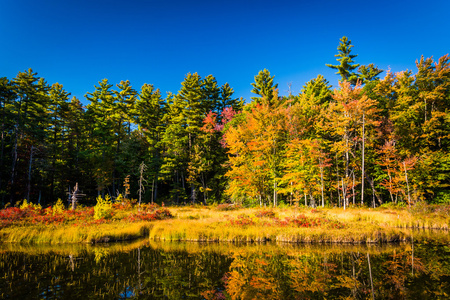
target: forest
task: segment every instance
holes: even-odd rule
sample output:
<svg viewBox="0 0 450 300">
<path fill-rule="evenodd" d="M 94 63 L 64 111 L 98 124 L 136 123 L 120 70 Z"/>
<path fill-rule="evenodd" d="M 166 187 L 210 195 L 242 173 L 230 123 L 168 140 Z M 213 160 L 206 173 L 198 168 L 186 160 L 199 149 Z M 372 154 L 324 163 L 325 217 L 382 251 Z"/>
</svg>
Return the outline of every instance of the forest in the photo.
<svg viewBox="0 0 450 300">
<path fill-rule="evenodd" d="M 178 92 L 162 95 L 160 90 L 151 84 L 145 84 L 138 90 L 127 80 L 114 84 L 105 79 L 99 81 L 82 101 L 73 96 L 59 83 L 50 84 L 31 69 L 18 73 L 15 78 L 0 77 L 0 103 L 1 133 L 0 160 L 0 208 L 24 200 L 46 206 L 68 197 L 68 193 L 77 183 L 85 196 L 81 202 L 87 205 L 94 204 L 98 196 L 137 198 L 140 192 L 144 202 L 173 204 L 196 203 L 236 203 L 246 205 L 295 205 L 345 207 L 351 205 L 378 206 L 388 202 L 408 206 L 422 200 L 431 203 L 449 203 L 450 151 L 450 67 L 448 54 L 438 59 L 420 57 L 416 62 L 417 70 L 394 73 L 387 70 L 383 79 L 379 77 L 383 71 L 373 64 L 358 65 L 351 41 L 343 36 L 337 49 L 336 64 L 326 65 L 335 70 L 340 79 L 338 88 L 333 89 L 328 80 L 320 75 L 306 83 L 298 95 L 279 96 L 275 76 L 265 69 L 256 74 L 252 92 L 256 95 L 249 101 L 235 97 L 233 88 L 227 83 L 220 86 L 213 75 L 202 77 L 196 73 L 186 75 Z"/>
</svg>

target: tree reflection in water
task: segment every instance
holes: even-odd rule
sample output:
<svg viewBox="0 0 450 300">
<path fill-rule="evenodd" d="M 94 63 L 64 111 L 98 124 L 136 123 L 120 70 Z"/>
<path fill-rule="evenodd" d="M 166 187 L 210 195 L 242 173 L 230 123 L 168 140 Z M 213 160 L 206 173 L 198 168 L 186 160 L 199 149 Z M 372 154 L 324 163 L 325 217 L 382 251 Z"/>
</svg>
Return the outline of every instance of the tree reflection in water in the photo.
<svg viewBox="0 0 450 300">
<path fill-rule="evenodd" d="M 22 250 L 20 246 L 0 246 L 0 299 L 122 299 L 135 298 L 146 299 L 373 299 L 445 299 L 450 293 L 450 250 L 447 245 L 429 244 L 402 245 L 383 247 L 347 246 L 263 245 L 204 244 L 188 243 L 150 243 L 145 242 L 115 247 L 83 246 L 79 248 L 52 248 L 28 247 Z"/>
</svg>

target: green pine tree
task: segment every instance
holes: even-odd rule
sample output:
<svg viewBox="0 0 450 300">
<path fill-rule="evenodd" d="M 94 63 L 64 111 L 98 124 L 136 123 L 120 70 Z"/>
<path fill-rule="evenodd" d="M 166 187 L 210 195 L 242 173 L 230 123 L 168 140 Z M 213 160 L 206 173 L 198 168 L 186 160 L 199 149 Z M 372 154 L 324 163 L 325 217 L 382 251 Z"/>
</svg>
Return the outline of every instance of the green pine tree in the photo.
<svg viewBox="0 0 450 300">
<path fill-rule="evenodd" d="M 279 99 L 274 99 L 274 92 L 277 88 L 279 84 L 274 84 L 274 77 L 276 76 L 271 76 L 269 71 L 266 68 L 258 73 L 254 78 L 255 82 L 250 84 L 254 87 L 251 92 L 259 96 L 260 97 L 250 97 L 254 102 L 262 104 L 267 104 L 271 105 Z"/>
<path fill-rule="evenodd" d="M 352 71 L 359 67 L 359 64 L 355 64 L 353 59 L 357 57 L 357 55 L 351 53 L 353 46 L 350 41 L 345 35 L 340 39 L 340 43 L 337 49 L 339 53 L 335 55 L 339 64 L 336 65 L 328 64 L 325 65 L 331 68 L 337 70 L 336 74 L 341 76 L 341 81 L 348 81 L 352 84 L 355 85 L 358 79 L 358 75 Z"/>
</svg>

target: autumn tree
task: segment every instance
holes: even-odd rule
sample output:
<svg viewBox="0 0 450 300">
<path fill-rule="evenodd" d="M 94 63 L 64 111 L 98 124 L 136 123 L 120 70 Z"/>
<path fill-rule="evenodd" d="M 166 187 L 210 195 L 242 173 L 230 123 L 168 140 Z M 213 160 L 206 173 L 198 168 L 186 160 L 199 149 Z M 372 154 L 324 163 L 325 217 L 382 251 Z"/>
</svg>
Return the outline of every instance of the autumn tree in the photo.
<svg viewBox="0 0 450 300">
<path fill-rule="evenodd" d="M 257 104 L 250 110 L 243 111 L 243 121 L 235 127 L 230 128 L 226 133 L 225 138 L 226 142 L 229 147 L 231 170 L 226 174 L 230 179 L 228 194 L 235 198 L 240 195 L 244 195 L 251 198 L 257 197 L 260 204 L 265 203 L 271 199 L 274 206 L 278 205 L 278 187 L 281 176 L 281 168 L 282 148 L 286 137 L 285 120 L 283 116 L 283 109 L 281 106 L 275 107 L 265 104 Z"/>
<path fill-rule="evenodd" d="M 365 162 L 363 158 L 364 149 L 363 144 L 366 140 L 366 133 L 363 129 L 373 128 L 378 125 L 377 114 L 378 111 L 374 100 L 368 98 L 363 92 L 359 85 L 353 88 L 349 82 L 341 82 L 339 90 L 335 90 L 333 96 L 334 100 L 330 105 L 328 115 L 328 128 L 334 136 L 334 141 L 332 146 L 332 150 L 337 156 L 343 158 L 342 164 L 343 174 L 339 175 L 339 171 L 336 179 L 337 187 L 341 190 L 343 199 L 347 201 L 346 205 L 348 205 L 348 201 L 351 196 L 355 197 L 355 187 L 357 183 L 355 176 L 356 172 L 360 170 L 360 182 L 367 180 L 373 189 L 375 189 L 375 184 L 373 180 L 364 169 Z M 358 153 L 361 153 L 361 158 L 357 160 Z M 382 199 L 378 197 L 378 201 L 382 203 Z M 338 164 L 335 168 L 339 168 Z"/>
</svg>

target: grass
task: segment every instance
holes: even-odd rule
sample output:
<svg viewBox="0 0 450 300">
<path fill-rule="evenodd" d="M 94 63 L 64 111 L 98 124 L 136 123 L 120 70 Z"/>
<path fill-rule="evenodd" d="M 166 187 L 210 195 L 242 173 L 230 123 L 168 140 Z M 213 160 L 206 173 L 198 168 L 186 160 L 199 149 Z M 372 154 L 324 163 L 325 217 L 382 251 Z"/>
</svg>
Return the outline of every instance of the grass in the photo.
<svg viewBox="0 0 450 300">
<path fill-rule="evenodd" d="M 293 207 L 281 208 L 244 208 L 236 206 L 227 207 L 223 205 L 215 207 L 192 206 L 161 208 L 155 205 L 139 207 L 129 204 L 113 206 L 110 217 L 106 219 L 94 220 L 91 207 L 77 212 L 62 211 L 60 215 L 47 217 L 45 210 L 27 211 L 11 210 L 8 214 L 2 210 L 0 216 L 8 216 L 0 220 L 5 220 L 0 227 L 0 237 L 3 242 L 38 243 L 89 243 L 108 242 L 134 239 L 145 236 L 152 240 L 210 242 L 260 242 L 273 241 L 287 243 L 334 243 L 359 244 L 386 243 L 415 240 L 438 240 L 442 242 L 450 242 L 448 231 L 450 218 L 450 206 L 434 206 L 419 204 L 410 209 L 393 207 L 372 209 L 366 208 L 349 208 L 345 210 L 338 208 L 297 208 Z"/>
<path fill-rule="evenodd" d="M 414 233 L 413 229 L 409 228 L 410 222 L 401 223 L 389 213 L 381 212 L 367 212 L 361 209 L 344 211 L 336 209 L 326 209 L 312 213 L 306 209 L 295 211 L 289 209 L 285 210 L 273 209 L 278 220 L 285 220 L 296 214 L 304 216 L 310 220 L 320 218 L 343 225 L 337 228 L 330 228 L 330 226 L 296 226 L 290 222 L 286 225 L 280 222 L 276 222 L 269 218 L 261 218 L 253 217 L 259 210 L 251 209 L 245 209 L 234 212 L 216 212 L 206 211 L 204 215 L 196 211 L 195 215 L 202 215 L 199 219 L 189 219 L 187 211 L 173 212 L 177 219 L 156 223 L 150 232 L 150 239 L 157 239 L 173 241 L 226 242 L 260 242 L 271 241 L 295 243 L 378 243 L 405 241 L 410 239 L 412 234 L 416 235 L 415 239 L 429 238 L 429 236 L 418 232 Z M 447 228 L 447 224 L 441 223 L 439 228 Z M 239 219 L 248 220 L 240 225 Z M 448 235 L 445 231 L 442 238 Z M 249 217 L 242 218 L 242 214 Z M 418 221 L 417 224 L 425 224 Z"/>
<path fill-rule="evenodd" d="M 71 243 L 59 244 L 41 243 L 37 244 L 21 243 L 0 243 L 0 254 L 4 252 L 9 253 L 17 252 L 20 253 L 26 253 L 30 255 L 37 255 L 56 254 L 64 256 L 68 256 L 71 255 L 75 257 L 83 256 L 87 253 L 93 253 L 100 250 L 106 250 L 111 254 L 129 252 L 145 246 L 149 244 L 148 239 L 138 239 L 130 241 L 113 243 L 104 244 L 106 243 L 93 244 L 83 243 Z"/>
<path fill-rule="evenodd" d="M 45 226 L 23 226 L 19 227 L 15 226 L 5 228 L 0 231 L 1 235 L 1 241 L 6 242 L 33 243 L 50 243 L 54 244 L 65 243 L 93 243 L 121 241 L 135 239 L 146 236 L 150 230 L 152 224 L 148 222 L 129 223 L 121 222 L 107 223 L 96 226 L 78 227 L 74 227 L 71 225 Z"/>
</svg>

